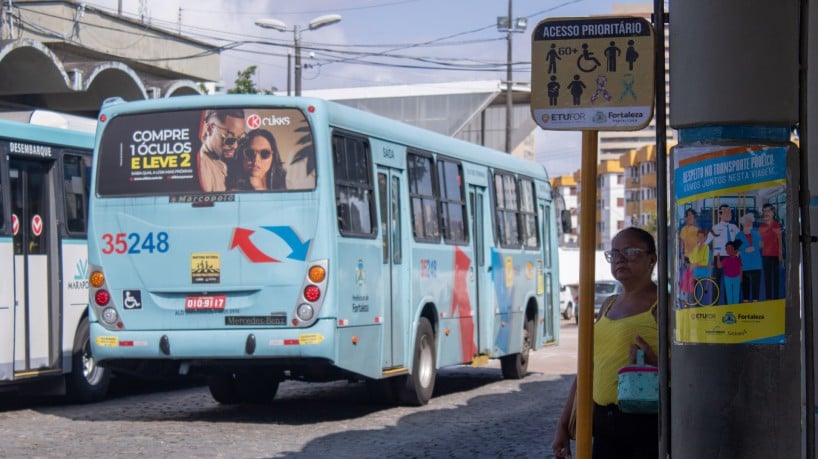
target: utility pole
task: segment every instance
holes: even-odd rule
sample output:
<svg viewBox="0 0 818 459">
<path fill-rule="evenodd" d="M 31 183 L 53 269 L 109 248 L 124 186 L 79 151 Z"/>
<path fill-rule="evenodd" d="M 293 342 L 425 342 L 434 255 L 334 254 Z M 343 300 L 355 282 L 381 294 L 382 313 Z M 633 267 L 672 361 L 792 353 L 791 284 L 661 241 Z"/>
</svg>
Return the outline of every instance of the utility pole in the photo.
<svg viewBox="0 0 818 459">
<path fill-rule="evenodd" d="M 512 59 L 513 55 L 512 50 L 512 17 L 513 19 L 512 8 L 513 0 L 508 0 L 508 17 L 509 25 L 507 33 L 507 67 L 506 90 L 506 116 L 505 139 L 505 151 L 511 155 L 511 138 L 513 110 L 512 89 L 512 80 L 513 76 L 512 67 Z"/>
<path fill-rule="evenodd" d="M 513 106 L 512 88 L 513 80 L 513 74 L 512 33 L 523 33 L 527 26 L 527 19 L 523 17 L 514 19 L 512 15 L 513 11 L 512 4 L 513 0 L 509 0 L 508 5 L 508 17 L 501 16 L 497 18 L 497 25 L 498 31 L 507 33 L 507 72 L 505 85 L 506 87 L 506 118 L 505 141 L 505 149 L 507 153 L 511 154 L 512 144 Z"/>
</svg>

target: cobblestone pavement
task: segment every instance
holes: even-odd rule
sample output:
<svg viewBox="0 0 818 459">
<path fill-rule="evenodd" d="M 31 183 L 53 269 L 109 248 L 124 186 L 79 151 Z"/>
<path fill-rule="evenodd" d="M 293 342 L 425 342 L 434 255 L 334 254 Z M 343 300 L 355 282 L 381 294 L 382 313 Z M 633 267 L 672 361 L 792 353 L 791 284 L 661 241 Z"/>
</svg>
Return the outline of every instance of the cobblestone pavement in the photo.
<svg viewBox="0 0 818 459">
<path fill-rule="evenodd" d="M 92 405 L 69 405 L 49 400 L 4 396 L 0 398 L 0 457 L 62 458 L 67 457 L 284 458 L 370 458 L 432 458 L 445 457 L 492 458 L 549 458 L 554 425 L 576 370 L 576 324 L 563 320 L 560 345 L 534 351 L 527 376 L 520 380 L 503 380 L 497 362 L 483 368 L 457 367 L 439 371 L 434 399 L 425 407 L 393 407 L 371 401 L 365 384 L 342 382 L 312 384 L 289 381 L 282 384 L 272 405 L 223 406 L 214 401 L 204 386 L 136 387 L 120 379 L 110 399 Z"/>
</svg>

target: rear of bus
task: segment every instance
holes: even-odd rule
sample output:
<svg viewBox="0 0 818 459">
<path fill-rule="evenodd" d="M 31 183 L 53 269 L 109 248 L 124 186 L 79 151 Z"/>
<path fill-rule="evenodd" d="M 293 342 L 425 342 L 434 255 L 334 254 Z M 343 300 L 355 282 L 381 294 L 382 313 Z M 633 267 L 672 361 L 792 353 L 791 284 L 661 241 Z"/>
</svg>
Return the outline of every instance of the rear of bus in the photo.
<svg viewBox="0 0 818 459">
<path fill-rule="evenodd" d="M 319 101 L 263 96 L 196 96 L 157 101 L 106 104 L 101 112 L 95 159 L 89 242 L 93 350 L 98 359 L 109 366 L 131 368 L 151 362 L 170 363 L 182 372 L 190 368 L 212 370 L 211 390 L 219 401 L 232 401 L 236 380 L 248 364 L 268 369 L 268 383 L 276 386 L 284 368 L 306 368 L 306 364 L 332 366 L 334 322 L 320 310 L 327 300 L 328 277 L 332 275 L 326 234 L 334 228 L 332 191 L 319 181 L 328 179 L 328 155 L 316 155 L 316 151 L 330 148 L 326 125 L 325 113 Z"/>
</svg>

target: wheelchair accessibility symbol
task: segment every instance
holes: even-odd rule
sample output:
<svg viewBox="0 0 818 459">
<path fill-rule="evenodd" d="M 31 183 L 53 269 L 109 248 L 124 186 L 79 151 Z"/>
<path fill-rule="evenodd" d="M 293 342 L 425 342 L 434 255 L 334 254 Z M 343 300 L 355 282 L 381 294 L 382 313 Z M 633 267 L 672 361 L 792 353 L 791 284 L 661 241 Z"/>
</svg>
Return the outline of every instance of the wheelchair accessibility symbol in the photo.
<svg viewBox="0 0 818 459">
<path fill-rule="evenodd" d="M 587 43 L 581 44 L 582 50 L 577 59 L 577 67 L 583 72 L 588 73 L 593 71 L 597 68 L 601 66 L 600 62 L 595 56 L 594 58 L 594 53 L 589 51 L 589 47 Z"/>
<path fill-rule="evenodd" d="M 141 301 L 141 290 L 123 290 L 123 303 L 124 309 L 132 310 L 135 309 L 141 309 L 142 306 Z"/>
</svg>

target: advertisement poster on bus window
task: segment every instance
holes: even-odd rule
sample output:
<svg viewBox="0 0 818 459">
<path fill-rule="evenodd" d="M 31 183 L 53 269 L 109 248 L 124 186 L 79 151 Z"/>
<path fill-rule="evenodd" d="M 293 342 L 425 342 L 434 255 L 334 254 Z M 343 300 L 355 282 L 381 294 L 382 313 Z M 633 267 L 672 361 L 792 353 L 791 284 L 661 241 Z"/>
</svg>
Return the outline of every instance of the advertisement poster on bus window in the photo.
<svg viewBox="0 0 818 459">
<path fill-rule="evenodd" d="M 172 202 L 193 202 L 233 200 L 236 192 L 274 192 L 311 190 L 315 188 L 316 162 L 312 135 L 308 121 L 300 110 L 289 108 L 272 109 L 221 107 L 156 113 L 124 114 L 110 118 L 101 141 L 97 191 L 101 196 L 169 195 Z"/>
<path fill-rule="evenodd" d="M 675 211 L 671 224 L 676 233 L 676 266 L 674 306 L 675 310 L 675 339 L 677 343 L 745 344 L 783 344 L 785 340 L 785 284 L 787 252 L 795 249 L 785 246 L 787 227 L 787 185 L 786 168 L 789 147 L 753 146 L 674 146 L 674 175 Z"/>
</svg>

